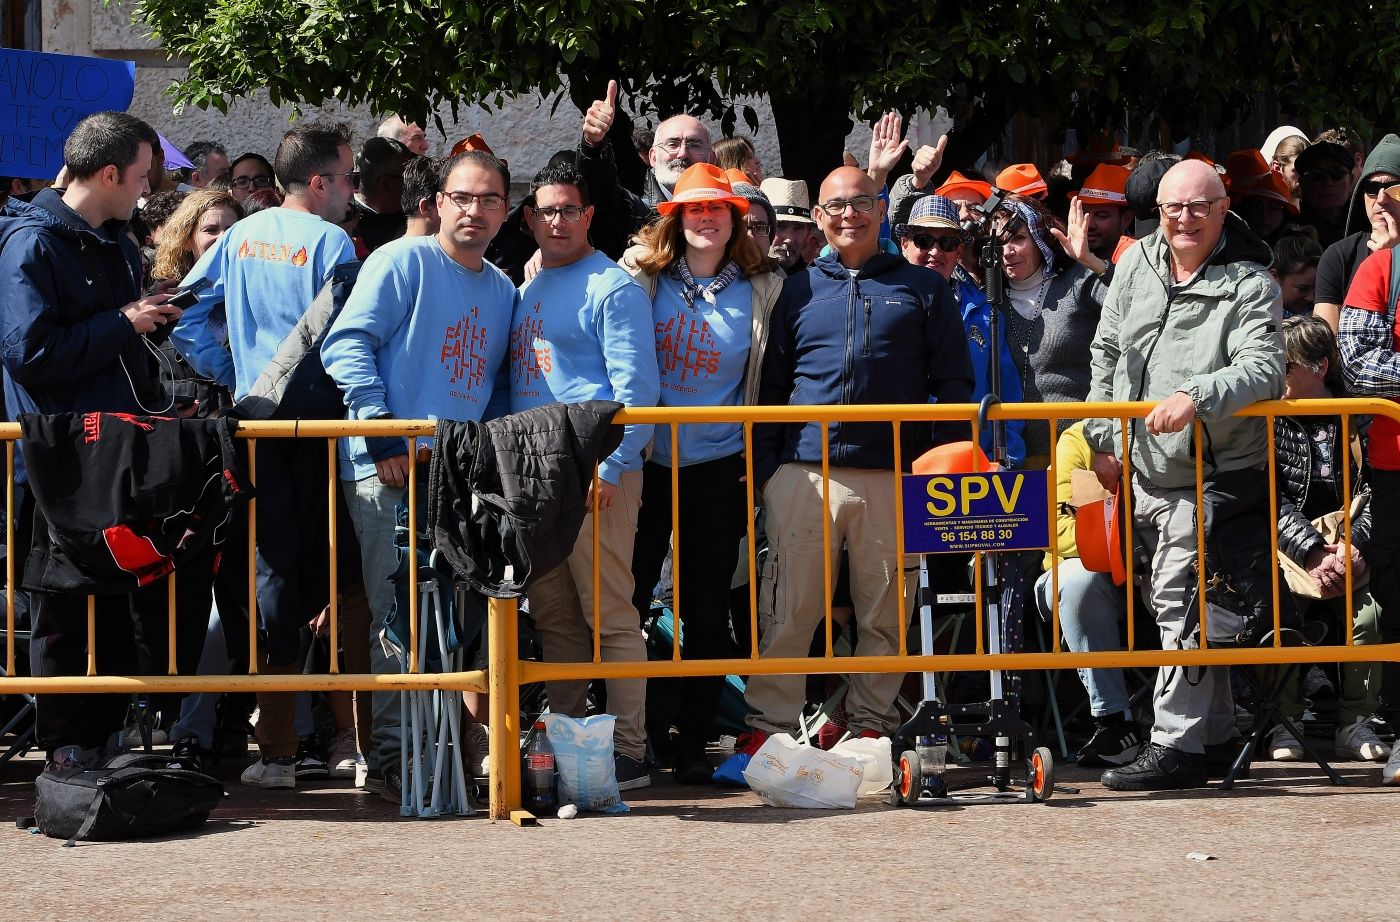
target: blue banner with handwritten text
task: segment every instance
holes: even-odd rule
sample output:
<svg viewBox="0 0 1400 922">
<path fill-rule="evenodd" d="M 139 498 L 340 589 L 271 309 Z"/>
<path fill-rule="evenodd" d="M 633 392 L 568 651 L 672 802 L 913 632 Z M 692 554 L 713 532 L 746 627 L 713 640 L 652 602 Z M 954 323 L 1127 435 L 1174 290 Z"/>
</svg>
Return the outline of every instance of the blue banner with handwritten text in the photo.
<svg viewBox="0 0 1400 922">
<path fill-rule="evenodd" d="M 0 49 L 0 175 L 24 178 L 53 179 L 63 164 L 63 145 L 77 122 L 87 115 L 104 110 L 126 111 L 134 95 L 134 62 L 7 49 Z"/>
</svg>

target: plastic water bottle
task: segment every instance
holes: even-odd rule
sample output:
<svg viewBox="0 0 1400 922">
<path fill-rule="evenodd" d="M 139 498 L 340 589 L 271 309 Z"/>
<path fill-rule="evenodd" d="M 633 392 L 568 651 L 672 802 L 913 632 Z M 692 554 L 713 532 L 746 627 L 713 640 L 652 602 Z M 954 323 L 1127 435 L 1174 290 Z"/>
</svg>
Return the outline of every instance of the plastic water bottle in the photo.
<svg viewBox="0 0 1400 922">
<path fill-rule="evenodd" d="M 526 759 L 526 807 L 536 816 L 547 816 L 556 810 L 555 779 L 555 759 L 547 737 L 544 723 L 538 720 L 534 726 L 533 738 L 527 750 Z"/>
</svg>

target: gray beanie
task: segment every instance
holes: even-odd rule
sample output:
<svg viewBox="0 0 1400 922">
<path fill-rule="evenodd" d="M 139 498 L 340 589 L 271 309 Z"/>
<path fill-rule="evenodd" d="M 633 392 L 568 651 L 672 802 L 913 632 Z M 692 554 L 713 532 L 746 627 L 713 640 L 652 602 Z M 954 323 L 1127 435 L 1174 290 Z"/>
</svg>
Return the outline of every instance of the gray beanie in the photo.
<svg viewBox="0 0 1400 922">
<path fill-rule="evenodd" d="M 776 214 L 768 198 L 759 188 L 748 183 L 734 183 L 731 188 L 733 193 L 748 200 L 751 208 L 755 205 L 761 206 L 767 217 L 767 222 L 771 229 L 776 223 Z"/>
</svg>

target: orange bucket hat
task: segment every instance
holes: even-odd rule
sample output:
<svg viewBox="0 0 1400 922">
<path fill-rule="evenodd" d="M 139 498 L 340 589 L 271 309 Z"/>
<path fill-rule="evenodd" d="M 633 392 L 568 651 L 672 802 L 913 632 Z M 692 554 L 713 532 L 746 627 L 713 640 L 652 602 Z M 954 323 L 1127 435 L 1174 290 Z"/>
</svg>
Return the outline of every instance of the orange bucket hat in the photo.
<svg viewBox="0 0 1400 922">
<path fill-rule="evenodd" d="M 1079 200 L 1087 205 L 1107 205 L 1128 206 L 1125 190 L 1130 171 L 1123 167 L 1109 164 L 1099 164 L 1086 180 L 1078 195 Z"/>
<path fill-rule="evenodd" d="M 1119 490 L 1115 490 L 1113 496 L 1080 505 L 1075 512 L 1075 542 L 1084 568 L 1089 571 L 1110 573 L 1115 585 L 1123 585 L 1126 579 L 1123 549 L 1123 531 Z"/>
<path fill-rule="evenodd" d="M 926 452 L 914 461 L 911 466 L 911 473 L 918 475 L 930 475 L 995 472 L 1001 470 L 1000 466 L 990 460 L 980 446 L 971 441 L 959 441 L 938 446 Z"/>
<path fill-rule="evenodd" d="M 686 169 L 677 180 L 670 200 L 657 203 L 657 211 L 663 215 L 670 215 L 686 204 L 713 201 L 724 201 L 736 208 L 741 215 L 747 214 L 749 207 L 748 199 L 733 192 L 730 180 L 719 167 L 706 163 L 697 163 Z"/>
<path fill-rule="evenodd" d="M 967 191 L 979 194 L 984 201 L 991 197 L 992 189 L 990 184 L 984 181 L 971 179 L 956 171 L 952 171 L 944 183 L 935 190 L 935 194 L 946 197 L 953 193 Z"/>
</svg>

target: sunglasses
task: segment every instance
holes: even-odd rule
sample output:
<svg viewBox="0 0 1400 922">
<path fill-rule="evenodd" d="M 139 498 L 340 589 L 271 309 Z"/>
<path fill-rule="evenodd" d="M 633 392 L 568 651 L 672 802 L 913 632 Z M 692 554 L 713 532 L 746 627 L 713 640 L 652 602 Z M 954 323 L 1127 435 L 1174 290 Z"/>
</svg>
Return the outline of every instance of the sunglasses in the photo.
<svg viewBox="0 0 1400 922">
<path fill-rule="evenodd" d="M 1349 176 L 1351 171 L 1341 167 L 1333 167 L 1329 169 L 1317 168 L 1309 169 L 1301 174 L 1302 178 L 1308 180 L 1317 181 L 1326 178 L 1327 180 L 1335 182 Z"/>
<path fill-rule="evenodd" d="M 962 245 L 962 239 L 956 235 L 935 236 L 930 234 L 911 234 L 906 238 L 917 248 L 923 250 L 932 250 L 935 246 L 945 252 L 954 252 Z"/>
<path fill-rule="evenodd" d="M 1365 196 L 1369 198 L 1375 198 L 1388 189 L 1398 186 L 1400 186 L 1400 180 L 1370 180 L 1361 184 L 1360 188 Z"/>
</svg>

